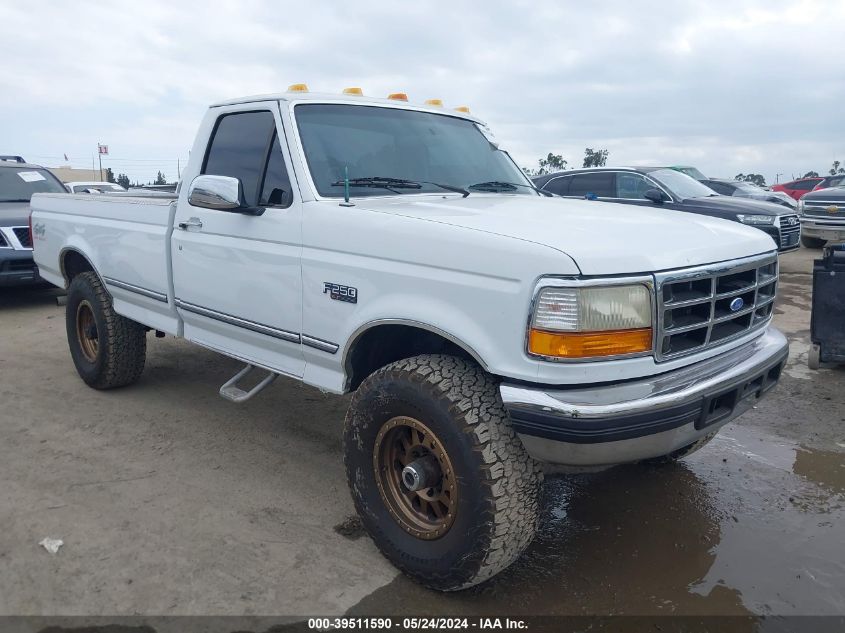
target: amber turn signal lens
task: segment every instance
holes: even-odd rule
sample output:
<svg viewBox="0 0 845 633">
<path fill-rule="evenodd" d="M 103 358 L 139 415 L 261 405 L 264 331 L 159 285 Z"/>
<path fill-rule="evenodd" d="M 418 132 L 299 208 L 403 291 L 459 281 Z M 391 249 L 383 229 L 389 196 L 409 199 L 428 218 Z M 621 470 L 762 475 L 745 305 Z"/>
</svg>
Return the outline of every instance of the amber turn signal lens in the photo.
<svg viewBox="0 0 845 633">
<path fill-rule="evenodd" d="M 637 328 L 639 329 L 617 330 L 584 333 L 564 332 L 554 332 L 532 329 L 529 335 L 529 351 L 534 354 L 551 357 L 568 358 L 590 358 L 647 352 L 652 350 L 652 328 Z"/>
</svg>

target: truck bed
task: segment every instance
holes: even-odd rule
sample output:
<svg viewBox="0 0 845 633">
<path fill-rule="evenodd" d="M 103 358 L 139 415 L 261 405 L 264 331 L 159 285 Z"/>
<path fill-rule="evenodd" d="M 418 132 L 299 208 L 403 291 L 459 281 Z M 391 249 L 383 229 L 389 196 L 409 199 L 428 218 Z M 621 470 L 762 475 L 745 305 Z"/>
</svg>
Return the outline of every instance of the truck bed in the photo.
<svg viewBox="0 0 845 633">
<path fill-rule="evenodd" d="M 165 331 L 176 333 L 177 323 L 169 272 L 171 267 L 170 243 L 177 198 L 174 194 L 151 192 L 142 194 L 35 194 L 31 202 L 35 260 L 43 278 L 54 284 L 65 288 L 66 277 L 62 268 L 66 252 L 74 250 L 83 253 L 106 284 L 114 299 L 115 310 L 125 316 Z"/>
</svg>

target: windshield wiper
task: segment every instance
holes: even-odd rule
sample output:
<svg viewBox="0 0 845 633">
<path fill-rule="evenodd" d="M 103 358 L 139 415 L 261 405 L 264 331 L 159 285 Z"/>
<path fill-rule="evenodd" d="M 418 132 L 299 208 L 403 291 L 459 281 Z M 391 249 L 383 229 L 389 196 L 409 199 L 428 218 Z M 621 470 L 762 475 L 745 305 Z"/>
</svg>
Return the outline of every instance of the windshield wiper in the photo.
<svg viewBox="0 0 845 633">
<path fill-rule="evenodd" d="M 348 179 L 349 186 L 383 188 L 397 193 L 394 189 L 421 189 L 423 184 L 430 184 L 452 192 L 459 193 L 466 197 L 469 195 L 469 191 L 459 187 L 430 181 L 414 181 L 405 179 L 386 177 L 369 177 L 365 178 Z M 345 186 L 347 181 L 342 180 L 332 183 L 332 186 Z"/>
<path fill-rule="evenodd" d="M 478 183 L 467 186 L 467 189 L 485 192 L 506 192 L 515 191 L 518 187 L 522 187 L 530 189 L 542 195 L 546 193 L 539 190 L 536 186 L 518 183 L 514 183 L 499 181 L 489 181 L 487 182 Z"/>
</svg>

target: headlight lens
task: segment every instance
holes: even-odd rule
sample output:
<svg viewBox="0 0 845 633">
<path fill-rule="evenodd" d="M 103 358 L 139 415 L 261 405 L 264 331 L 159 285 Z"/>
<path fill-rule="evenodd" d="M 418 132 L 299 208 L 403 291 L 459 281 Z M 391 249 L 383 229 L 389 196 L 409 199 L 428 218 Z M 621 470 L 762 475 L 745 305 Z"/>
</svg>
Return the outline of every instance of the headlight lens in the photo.
<svg viewBox="0 0 845 633">
<path fill-rule="evenodd" d="M 529 336 L 529 351 L 537 355 L 562 358 L 590 358 L 647 352 L 652 350 L 652 324 L 651 291 L 647 286 L 638 284 L 599 287 L 545 287 L 538 295 L 531 321 Z"/>
<path fill-rule="evenodd" d="M 773 225 L 776 216 L 760 215 L 738 214 L 736 217 L 741 223 L 753 225 Z"/>
<path fill-rule="evenodd" d="M 804 214 L 804 203 L 803 199 L 799 199 L 797 203 L 797 212 L 800 216 Z"/>
</svg>

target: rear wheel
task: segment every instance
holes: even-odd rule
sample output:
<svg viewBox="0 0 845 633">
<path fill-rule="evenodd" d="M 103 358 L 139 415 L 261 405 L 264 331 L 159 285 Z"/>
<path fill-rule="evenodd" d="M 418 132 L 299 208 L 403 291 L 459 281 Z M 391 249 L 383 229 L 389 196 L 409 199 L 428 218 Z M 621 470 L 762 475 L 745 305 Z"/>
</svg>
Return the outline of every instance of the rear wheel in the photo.
<svg viewBox="0 0 845 633">
<path fill-rule="evenodd" d="M 812 370 L 819 370 L 821 361 L 820 356 L 820 344 L 811 344 L 808 355 L 808 368 Z"/>
<path fill-rule="evenodd" d="M 89 386 L 99 389 L 105 389 L 123 386 L 133 383 L 139 378 L 144 368 L 146 348 L 146 331 L 145 327 L 114 312 L 110 297 L 95 272 L 84 272 L 75 276 L 68 289 L 66 308 L 66 327 L 69 347 L 73 361 L 80 376 Z"/>
<path fill-rule="evenodd" d="M 355 394 L 347 414 L 344 436 L 345 465 L 352 496 L 363 523 L 381 552 L 402 571 L 433 589 L 458 590 L 483 582 L 513 563 L 533 539 L 538 520 L 539 494 L 542 478 L 539 466 L 530 458 L 512 429 L 495 381 L 479 367 L 458 357 L 427 355 L 394 362 L 368 377 Z"/>
<path fill-rule="evenodd" d="M 826 240 L 802 235 L 801 238 L 801 244 L 807 248 L 818 249 L 822 248 L 826 244 Z"/>
</svg>

